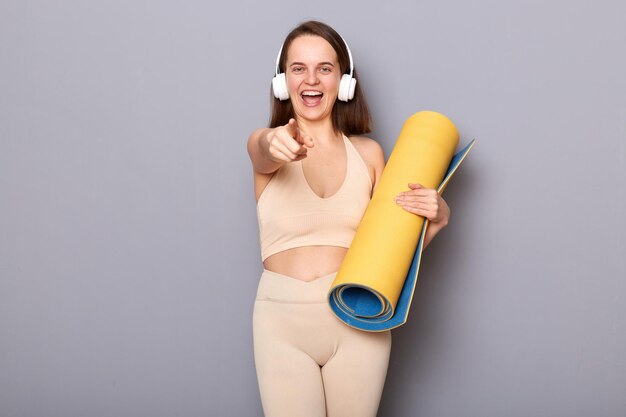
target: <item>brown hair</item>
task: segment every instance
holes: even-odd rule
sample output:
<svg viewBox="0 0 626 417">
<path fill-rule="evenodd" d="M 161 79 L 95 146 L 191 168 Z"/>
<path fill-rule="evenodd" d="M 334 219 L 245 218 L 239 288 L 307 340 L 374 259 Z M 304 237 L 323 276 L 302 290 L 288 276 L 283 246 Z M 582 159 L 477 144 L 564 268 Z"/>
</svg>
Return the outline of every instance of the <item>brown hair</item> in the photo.
<svg viewBox="0 0 626 417">
<path fill-rule="evenodd" d="M 357 80 L 354 98 L 347 102 L 337 100 L 334 104 L 332 112 L 332 120 L 334 129 L 348 135 L 357 135 L 371 132 L 371 118 L 364 94 L 360 87 L 356 70 L 354 70 L 353 77 Z M 306 21 L 295 28 L 286 36 L 279 61 L 279 73 L 285 72 L 287 53 L 290 46 L 294 39 L 307 35 L 318 36 L 326 40 L 336 52 L 342 74 L 350 73 L 350 62 L 347 47 L 340 35 L 331 27 L 319 21 Z M 269 127 L 273 128 L 287 124 L 290 118 L 294 117 L 293 107 L 290 100 L 281 101 L 273 96 L 272 90 L 270 88 L 271 104 L 272 109 Z"/>
</svg>

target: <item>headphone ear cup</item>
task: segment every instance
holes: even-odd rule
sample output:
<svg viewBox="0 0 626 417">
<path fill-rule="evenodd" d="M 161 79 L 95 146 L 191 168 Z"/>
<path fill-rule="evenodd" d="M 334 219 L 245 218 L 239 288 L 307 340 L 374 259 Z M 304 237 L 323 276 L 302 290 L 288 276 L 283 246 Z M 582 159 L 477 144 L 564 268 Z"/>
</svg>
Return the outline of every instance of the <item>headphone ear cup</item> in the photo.
<svg viewBox="0 0 626 417">
<path fill-rule="evenodd" d="M 355 93 L 355 89 L 357 81 L 355 78 L 351 78 L 350 86 L 349 88 L 348 99 L 350 100 L 354 98 Z"/>
<path fill-rule="evenodd" d="M 289 97 L 285 73 L 279 73 L 281 74 L 276 74 L 272 80 L 272 86 L 274 97 L 282 101 L 287 100 Z"/>
<path fill-rule="evenodd" d="M 338 96 L 338 100 L 346 102 L 350 100 L 354 97 L 356 83 L 356 79 L 352 77 L 352 76 L 348 74 L 344 74 L 341 79 L 339 87 Z"/>
</svg>

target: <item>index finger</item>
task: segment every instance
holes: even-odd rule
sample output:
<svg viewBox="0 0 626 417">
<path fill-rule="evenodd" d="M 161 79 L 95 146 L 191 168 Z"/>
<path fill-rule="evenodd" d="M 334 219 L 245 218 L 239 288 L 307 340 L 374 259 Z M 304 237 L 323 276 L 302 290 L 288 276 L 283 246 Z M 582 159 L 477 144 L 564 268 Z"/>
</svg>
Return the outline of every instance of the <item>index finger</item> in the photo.
<svg viewBox="0 0 626 417">
<path fill-rule="evenodd" d="M 297 122 L 294 118 L 290 118 L 288 122 L 285 126 L 288 132 L 291 137 L 297 140 L 298 132 L 298 126 Z"/>
</svg>

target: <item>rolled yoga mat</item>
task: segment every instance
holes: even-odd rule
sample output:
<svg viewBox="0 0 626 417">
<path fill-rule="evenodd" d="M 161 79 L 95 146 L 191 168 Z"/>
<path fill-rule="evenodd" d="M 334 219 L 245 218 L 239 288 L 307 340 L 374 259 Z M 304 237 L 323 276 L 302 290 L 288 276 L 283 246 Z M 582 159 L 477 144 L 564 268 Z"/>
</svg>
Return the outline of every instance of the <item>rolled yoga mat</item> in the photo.
<svg viewBox="0 0 626 417">
<path fill-rule="evenodd" d="M 474 139 L 458 153 L 454 154 L 459 138 L 457 129 L 447 117 L 439 113 L 428 111 L 423 111 L 414 114 L 406 120 L 371 200 L 365 212 L 349 249 L 328 294 L 330 307 L 337 317 L 351 327 L 367 331 L 384 331 L 400 326 L 406 322 L 416 283 L 428 220 L 406 211 L 395 203 L 394 197 L 403 191 L 408 190 L 408 183 L 419 183 L 428 188 L 436 188 L 441 193 L 456 170 L 474 144 Z"/>
</svg>

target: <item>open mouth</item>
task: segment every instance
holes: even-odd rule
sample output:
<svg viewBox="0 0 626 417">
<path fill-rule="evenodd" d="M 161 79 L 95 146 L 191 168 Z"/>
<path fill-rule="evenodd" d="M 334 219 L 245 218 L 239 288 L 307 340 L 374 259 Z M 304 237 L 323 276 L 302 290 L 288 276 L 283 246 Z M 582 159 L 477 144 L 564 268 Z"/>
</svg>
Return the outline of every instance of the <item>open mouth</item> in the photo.
<svg viewBox="0 0 626 417">
<path fill-rule="evenodd" d="M 301 93 L 301 97 L 304 102 L 306 105 L 313 106 L 319 104 L 323 96 L 323 93 L 319 91 L 310 90 L 306 90 Z"/>
</svg>

